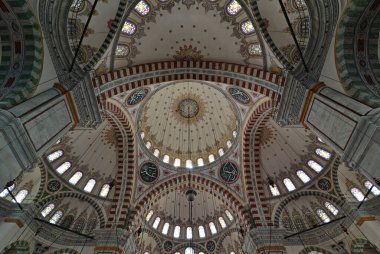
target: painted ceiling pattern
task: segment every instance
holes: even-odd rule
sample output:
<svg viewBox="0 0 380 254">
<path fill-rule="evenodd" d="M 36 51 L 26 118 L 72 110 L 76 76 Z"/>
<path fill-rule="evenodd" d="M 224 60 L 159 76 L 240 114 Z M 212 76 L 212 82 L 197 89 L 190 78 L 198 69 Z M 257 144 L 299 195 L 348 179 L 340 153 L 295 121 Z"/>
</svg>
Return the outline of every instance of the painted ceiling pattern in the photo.
<svg viewBox="0 0 380 254">
<path fill-rule="evenodd" d="M 137 64 L 167 60 L 174 60 L 197 61 L 204 60 L 219 61 L 253 65 L 262 67 L 264 63 L 262 53 L 262 47 L 254 26 L 240 5 L 235 1 L 180 1 L 169 0 L 165 1 L 152 1 L 139 3 L 126 19 L 115 49 L 114 69 Z"/>
</svg>

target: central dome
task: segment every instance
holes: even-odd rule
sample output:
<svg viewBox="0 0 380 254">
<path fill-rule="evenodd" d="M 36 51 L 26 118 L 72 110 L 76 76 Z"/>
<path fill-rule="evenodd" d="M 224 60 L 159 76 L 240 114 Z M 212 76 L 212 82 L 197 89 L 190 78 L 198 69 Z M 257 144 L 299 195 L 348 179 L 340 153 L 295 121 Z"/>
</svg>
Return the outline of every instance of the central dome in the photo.
<svg viewBox="0 0 380 254">
<path fill-rule="evenodd" d="M 189 168 L 200 167 L 213 162 L 219 157 L 223 156 L 232 146 L 237 135 L 238 125 L 238 119 L 235 106 L 229 99 L 222 90 L 211 84 L 192 81 L 185 82 L 176 82 L 161 87 L 155 91 L 139 111 L 139 127 L 140 135 L 146 147 L 152 152 L 154 156 L 166 163 L 178 167 Z"/>
</svg>

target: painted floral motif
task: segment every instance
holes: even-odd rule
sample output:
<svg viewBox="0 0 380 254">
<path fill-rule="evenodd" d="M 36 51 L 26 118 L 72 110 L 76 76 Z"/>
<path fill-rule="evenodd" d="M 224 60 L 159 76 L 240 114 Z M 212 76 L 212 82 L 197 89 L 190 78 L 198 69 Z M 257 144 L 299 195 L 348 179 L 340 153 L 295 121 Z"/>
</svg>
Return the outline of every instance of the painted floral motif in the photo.
<svg viewBox="0 0 380 254">
<path fill-rule="evenodd" d="M 180 61 L 199 61 L 203 59 L 203 55 L 202 55 L 200 50 L 197 49 L 197 47 L 192 48 L 194 47 L 191 45 L 189 46 L 185 45 L 184 47 L 180 47 L 180 49 L 175 52 L 177 53 L 173 56 L 175 60 Z"/>
</svg>

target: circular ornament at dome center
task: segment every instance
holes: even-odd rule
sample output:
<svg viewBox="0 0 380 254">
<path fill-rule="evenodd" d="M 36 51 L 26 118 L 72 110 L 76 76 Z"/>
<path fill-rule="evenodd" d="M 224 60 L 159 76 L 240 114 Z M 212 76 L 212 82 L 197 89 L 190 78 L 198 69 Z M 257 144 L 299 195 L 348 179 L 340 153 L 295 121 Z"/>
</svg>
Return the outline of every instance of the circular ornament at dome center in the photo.
<svg viewBox="0 0 380 254">
<path fill-rule="evenodd" d="M 199 107 L 198 103 L 195 100 L 188 98 L 181 101 L 178 106 L 178 110 L 180 115 L 185 118 L 191 118 L 195 117 L 198 113 L 199 111 Z"/>
</svg>

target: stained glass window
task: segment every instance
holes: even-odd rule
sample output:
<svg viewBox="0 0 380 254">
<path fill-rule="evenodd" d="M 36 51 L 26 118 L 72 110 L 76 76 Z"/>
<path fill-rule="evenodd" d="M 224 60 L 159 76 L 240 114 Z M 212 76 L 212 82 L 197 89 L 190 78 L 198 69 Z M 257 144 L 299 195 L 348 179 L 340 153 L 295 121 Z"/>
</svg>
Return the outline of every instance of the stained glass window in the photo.
<svg viewBox="0 0 380 254">
<path fill-rule="evenodd" d="M 380 195 L 380 190 L 375 186 L 374 186 L 371 191 L 373 195 L 377 196 Z M 374 185 L 369 181 L 367 180 L 364 184 L 364 185 L 368 190 Z"/>
<path fill-rule="evenodd" d="M 331 158 L 331 153 L 328 152 L 320 148 L 317 148 L 315 151 L 316 154 L 322 158 L 328 160 Z"/>
<path fill-rule="evenodd" d="M 210 230 L 212 234 L 216 234 L 217 232 L 217 230 L 214 223 L 212 222 L 209 223 Z"/>
<path fill-rule="evenodd" d="M 161 219 L 159 218 L 161 217 L 157 217 L 154 222 L 152 226 L 154 229 L 157 229 L 159 225 Z"/>
<path fill-rule="evenodd" d="M 175 238 L 179 238 L 180 234 L 180 226 L 176 226 L 174 230 L 173 238 L 174 237 Z"/>
<path fill-rule="evenodd" d="M 308 166 L 314 170 L 315 172 L 319 173 L 321 172 L 323 168 L 320 164 L 313 160 L 309 160 L 308 162 Z"/>
<path fill-rule="evenodd" d="M 58 211 L 56 212 L 55 212 L 53 216 L 50 218 L 49 222 L 52 224 L 57 224 L 61 219 L 63 215 L 63 212 L 62 211 Z"/>
<path fill-rule="evenodd" d="M 44 208 L 41 212 L 41 214 L 44 218 L 45 217 L 51 213 L 52 211 L 53 209 L 54 211 L 55 205 L 52 203 L 50 204 Z"/>
<path fill-rule="evenodd" d="M 147 15 L 150 11 L 150 7 L 148 3 L 146 1 L 142 0 L 135 6 L 134 10 L 135 9 L 140 15 L 144 16 Z"/>
<path fill-rule="evenodd" d="M 272 184 L 274 185 L 269 185 L 269 188 L 273 196 L 279 196 L 280 194 L 279 190 L 277 186 L 278 185 Z"/>
<path fill-rule="evenodd" d="M 28 191 L 24 189 L 22 190 L 21 190 L 16 194 L 15 199 L 12 200 L 13 203 L 16 203 L 17 200 L 17 203 L 22 203 L 25 199 L 28 194 Z"/>
<path fill-rule="evenodd" d="M 82 177 L 83 176 L 82 172 L 79 172 L 79 171 L 75 173 L 69 180 L 69 181 L 72 185 L 76 185 Z"/>
<path fill-rule="evenodd" d="M 219 217 L 219 219 L 218 219 L 220 224 L 222 228 L 226 228 L 227 225 L 226 224 L 225 219 L 224 221 L 223 217 Z"/>
<path fill-rule="evenodd" d="M 251 34 L 251 33 L 255 32 L 255 29 L 252 22 L 249 20 L 246 21 L 241 24 L 242 33 L 243 32 L 245 34 Z"/>
<path fill-rule="evenodd" d="M 350 190 L 353 196 L 359 201 L 363 201 L 364 199 L 364 194 L 357 188 L 353 188 Z"/>
<path fill-rule="evenodd" d="M 62 174 L 66 172 L 71 166 L 71 163 L 69 162 L 65 162 L 59 166 L 56 170 L 58 174 Z"/>
<path fill-rule="evenodd" d="M 170 226 L 169 223 L 166 222 L 163 227 L 162 232 L 162 234 L 167 235 L 168 234 L 169 226 Z"/>
<path fill-rule="evenodd" d="M 153 214 L 154 213 L 152 209 L 147 215 L 146 217 L 146 221 L 149 221 L 153 215 Z"/>
<path fill-rule="evenodd" d="M 102 187 L 102 188 L 99 195 L 102 197 L 107 197 L 108 194 L 110 189 L 110 185 L 108 184 L 104 184 Z"/>
<path fill-rule="evenodd" d="M 260 55 L 262 54 L 262 50 L 260 44 L 258 43 L 252 43 L 254 44 L 250 44 L 248 47 L 248 53 L 251 55 Z"/>
<path fill-rule="evenodd" d="M 333 205 L 329 202 L 325 202 L 325 207 L 335 216 L 338 214 L 339 210 Z"/>
<path fill-rule="evenodd" d="M 233 217 L 229 210 L 225 210 L 225 213 L 229 220 L 232 221 L 233 221 L 234 218 Z"/>
<path fill-rule="evenodd" d="M 302 170 L 298 170 L 296 173 L 299 178 L 300 178 L 303 183 L 306 183 L 310 181 L 311 180 L 309 176 L 303 171 Z"/>
<path fill-rule="evenodd" d="M 126 21 L 123 26 L 122 31 L 122 33 L 129 35 L 131 35 L 135 33 L 136 29 L 136 25 L 134 23 L 127 21 Z"/>
<path fill-rule="evenodd" d="M 241 6 L 236 0 L 232 0 L 228 5 L 227 7 L 227 11 L 229 15 L 233 16 L 237 14 L 241 11 L 242 7 Z"/>
<path fill-rule="evenodd" d="M 129 53 L 129 47 L 126 45 L 117 45 L 115 55 L 116 53 L 116 56 L 120 57 L 127 56 Z"/>
<path fill-rule="evenodd" d="M 62 150 L 58 150 L 48 155 L 47 158 L 49 162 L 52 162 L 56 160 L 62 156 L 63 155 L 63 151 Z"/>
<path fill-rule="evenodd" d="M 84 188 L 84 191 L 89 192 L 91 192 L 93 189 L 96 183 L 96 180 L 94 179 L 90 179 L 87 183 Z"/>
<path fill-rule="evenodd" d="M 192 228 L 191 227 L 187 227 L 186 234 L 186 238 L 188 239 L 192 239 L 193 235 L 192 237 Z"/>
<path fill-rule="evenodd" d="M 288 190 L 288 191 L 292 191 L 296 189 L 296 188 L 293 183 L 289 178 L 285 178 L 283 181 L 284 184 Z"/>
<path fill-rule="evenodd" d="M 317 211 L 316 211 L 321 220 L 325 223 L 327 223 L 331 221 L 330 217 L 326 214 L 326 212 L 321 209 L 317 209 Z"/>
<path fill-rule="evenodd" d="M 199 226 L 198 228 L 199 236 L 200 238 L 204 238 L 205 236 L 205 230 L 203 226 Z"/>
<path fill-rule="evenodd" d="M 0 193 L 0 197 L 3 198 L 7 197 L 9 193 L 7 189 L 5 189 Z M 15 184 L 12 184 L 9 188 L 8 187 L 9 191 L 11 191 L 15 188 Z"/>
</svg>

